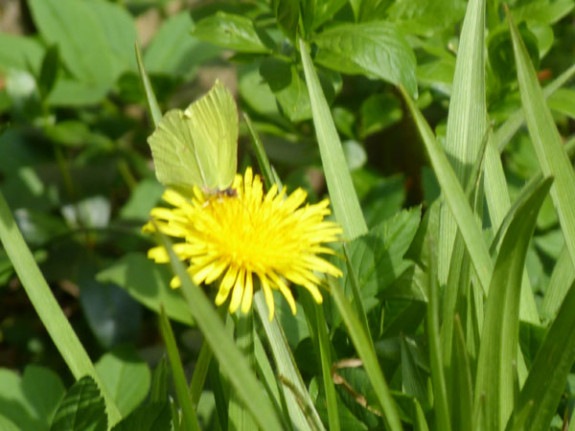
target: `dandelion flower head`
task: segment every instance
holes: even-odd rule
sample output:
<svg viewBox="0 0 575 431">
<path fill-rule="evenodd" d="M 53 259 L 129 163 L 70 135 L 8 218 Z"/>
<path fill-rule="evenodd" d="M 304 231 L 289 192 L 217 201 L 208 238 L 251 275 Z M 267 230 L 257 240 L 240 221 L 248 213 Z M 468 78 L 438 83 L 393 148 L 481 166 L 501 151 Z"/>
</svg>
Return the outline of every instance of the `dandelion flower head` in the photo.
<svg viewBox="0 0 575 431">
<path fill-rule="evenodd" d="M 193 198 L 189 199 L 170 189 L 165 191 L 163 199 L 174 208 L 155 208 L 150 212 L 155 224 L 149 223 L 143 229 L 149 232 L 158 229 L 164 234 L 184 240 L 174 244 L 174 252 L 181 260 L 189 262 L 188 273 L 197 285 L 219 282 L 219 288 L 215 300 L 216 305 L 223 305 L 231 295 L 229 311 L 234 314 L 239 307 L 244 314 L 250 311 L 256 279 L 263 291 L 271 320 L 275 309 L 272 290 L 279 290 L 289 304 L 292 314 L 296 312 L 295 300 L 289 284 L 297 284 L 307 289 L 318 304 L 323 300 L 319 287 L 322 283 L 321 274 L 341 277 L 342 272 L 322 256 L 334 253 L 324 244 L 339 241 L 342 230 L 338 224 L 323 219 L 330 214 L 328 198 L 316 204 L 306 204 L 307 193 L 300 188 L 286 196 L 286 188 L 279 191 L 276 184 L 265 194 L 261 178 L 248 168 L 244 175 L 237 174 L 228 192 L 207 193 L 195 186 Z M 149 250 L 148 257 L 159 263 L 170 262 L 166 248 L 159 246 Z M 177 276 L 171 280 L 171 287 L 179 287 L 181 282 Z"/>
</svg>

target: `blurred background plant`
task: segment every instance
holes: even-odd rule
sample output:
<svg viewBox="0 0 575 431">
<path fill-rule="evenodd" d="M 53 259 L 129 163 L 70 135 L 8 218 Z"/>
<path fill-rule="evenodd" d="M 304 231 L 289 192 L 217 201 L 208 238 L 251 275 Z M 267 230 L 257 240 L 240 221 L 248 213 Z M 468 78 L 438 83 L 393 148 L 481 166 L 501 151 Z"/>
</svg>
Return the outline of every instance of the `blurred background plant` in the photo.
<svg viewBox="0 0 575 431">
<path fill-rule="evenodd" d="M 88 351 L 111 381 L 122 371 L 129 375 L 120 381 L 133 392 L 125 396 L 119 411 L 127 415 L 148 396 L 152 372 L 165 352 L 155 316 L 162 302 L 173 323 L 185 363 L 193 368 L 202 340 L 178 291 L 165 290 L 171 272 L 145 259 L 151 240 L 140 233 L 163 189 L 156 181 L 146 140 L 154 126 L 148 114 L 134 50 L 135 41 L 142 47 L 143 62 L 162 111 L 184 107 L 207 90 L 217 77 L 233 90 L 241 110 L 250 116 L 273 167 L 290 190 L 302 186 L 314 201 L 327 193 L 312 117 L 312 108 L 296 40 L 298 33 L 311 44 L 314 63 L 341 140 L 349 169 L 368 227 L 384 244 L 360 279 L 366 316 L 382 367 L 403 408 L 402 419 L 411 424 L 412 411 L 406 400 L 415 397 L 425 412 L 430 411 L 428 345 L 422 341 L 427 294 L 415 265 L 405 256 L 420 227 L 421 218 L 441 192 L 408 108 L 397 87 L 399 83 L 413 97 L 443 144 L 466 1 L 459 0 L 331 1 L 304 2 L 274 1 L 219 2 L 205 1 L 3 0 L 0 41 L 0 187 L 56 298 Z M 5 252 L 0 251 L 0 382 L 59 382 L 54 390 L 60 398 L 73 379 L 30 304 Z M 574 0 L 510 0 L 508 4 L 542 85 L 549 83 L 575 64 Z M 542 322 L 521 322 L 521 346 L 527 364 L 531 364 L 555 311 L 545 307 L 545 294 L 565 243 L 551 198 L 547 195 L 537 219 L 534 238 L 528 249 L 526 269 Z M 486 39 L 486 99 L 491 131 L 497 131 L 521 106 L 511 34 L 499 0 L 487 1 Z M 526 128 L 503 141 L 503 164 L 512 202 L 526 182 L 540 170 Z M 317 396 L 319 370 L 304 312 L 294 318 L 280 301 L 279 318 L 304 379 Z M 382 425 L 379 413 L 360 406 L 356 394 L 372 397 L 365 372 L 341 366 L 354 391 L 342 389 L 344 429 L 375 429 Z M 567 83 L 547 99 L 556 124 L 565 142 L 575 133 L 575 88 Z M 340 316 L 327 303 L 328 322 L 335 357 L 340 359 L 355 355 Z M 256 164 L 246 125 L 242 122 L 239 168 Z M 213 396 L 198 409 L 207 429 L 216 429 Z M 572 373 L 558 413 L 572 411 L 574 396 Z M 359 264 L 367 251 L 354 243 L 352 261 Z M 49 429 L 23 413 L 28 429 Z M 483 224 L 487 237 L 493 236 L 487 214 Z M 556 415 L 553 429 L 562 429 L 561 417 Z M 3 397 L 8 400 L 0 384 L 0 416 Z"/>
</svg>

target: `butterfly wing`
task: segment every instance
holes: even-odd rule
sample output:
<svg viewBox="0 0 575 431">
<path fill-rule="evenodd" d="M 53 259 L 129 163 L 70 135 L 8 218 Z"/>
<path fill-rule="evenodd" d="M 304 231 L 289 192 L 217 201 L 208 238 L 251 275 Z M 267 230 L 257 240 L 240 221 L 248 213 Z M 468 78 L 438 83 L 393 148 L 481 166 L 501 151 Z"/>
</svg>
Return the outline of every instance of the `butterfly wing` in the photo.
<svg viewBox="0 0 575 431">
<path fill-rule="evenodd" d="M 224 189 L 230 186 L 236 173 L 237 161 L 238 120 L 235 102 L 231 94 L 218 80 L 213 88 L 206 95 L 190 105 L 185 111 L 172 110 L 165 114 L 154 133 L 147 139 L 152 151 L 157 177 L 160 183 L 187 195 L 191 194 L 193 186 L 200 186 L 206 189 Z"/>
</svg>

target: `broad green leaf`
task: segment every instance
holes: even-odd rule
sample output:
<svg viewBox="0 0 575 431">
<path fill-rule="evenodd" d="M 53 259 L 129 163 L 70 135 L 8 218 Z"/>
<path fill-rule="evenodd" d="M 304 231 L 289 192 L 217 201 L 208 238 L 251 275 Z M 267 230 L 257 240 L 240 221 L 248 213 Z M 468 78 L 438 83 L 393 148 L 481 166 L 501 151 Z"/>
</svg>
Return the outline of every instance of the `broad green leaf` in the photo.
<svg viewBox="0 0 575 431">
<path fill-rule="evenodd" d="M 397 85 L 401 84 L 413 95 L 417 94 L 417 88 L 415 74 L 416 62 L 414 53 L 401 34 L 392 23 L 384 21 L 375 21 L 367 23 L 351 24 L 341 24 L 327 29 L 315 36 L 313 40 L 319 48 L 315 61 L 324 66 L 348 74 L 364 74 L 370 77 L 378 78 Z"/>
<path fill-rule="evenodd" d="M 161 266 L 148 259 L 143 254 L 133 253 L 124 256 L 110 267 L 98 273 L 96 279 L 101 282 L 112 282 L 125 289 L 134 298 L 148 308 L 158 313 L 163 305 L 168 316 L 173 319 L 192 326 L 193 322 L 186 303 L 179 291 L 169 288 L 169 281 L 172 276 L 167 266 Z"/>
<path fill-rule="evenodd" d="M 310 97 L 315 128 L 328 188 L 336 219 L 342 226 L 346 237 L 350 240 L 367 232 L 367 228 L 351 178 L 338 134 L 335 127 L 326 99 L 322 91 L 317 74 L 315 70 L 305 43 L 300 38 L 299 45 L 308 90 Z"/>
<path fill-rule="evenodd" d="M 112 56 L 112 63 L 116 77 L 128 71 L 137 72 L 136 60 L 133 54 L 134 45 L 137 43 L 138 39 L 135 22 L 127 9 L 120 4 L 99 0 L 92 0 L 89 4 L 90 11 L 98 22 L 107 41 L 108 49 Z"/>
<path fill-rule="evenodd" d="M 123 417 L 127 416 L 130 413 L 146 398 L 151 382 L 151 373 L 146 363 L 132 346 L 124 346 L 103 355 L 95 365 L 96 369 L 104 384 L 115 401 Z"/>
<path fill-rule="evenodd" d="M 476 417 L 475 422 L 477 430 L 503 430 L 513 408 L 515 363 L 517 363 L 517 354 L 519 323 L 519 309 L 521 282 L 526 254 L 539 210 L 551 185 L 551 179 L 539 183 L 537 188 L 524 200 L 515 205 L 513 209 L 514 216 L 506 230 L 500 247 L 491 281 L 486 305 L 485 318 L 478 361 L 475 389 L 475 399 L 476 409 L 480 404 L 480 398 L 485 400 L 485 408 L 484 423 L 479 420 L 479 411 L 475 412 Z"/>
<path fill-rule="evenodd" d="M 575 120 L 575 90 L 562 88 L 558 90 L 554 93 L 548 98 L 548 104 L 549 108 L 556 112 L 560 113 L 569 117 Z"/>
<path fill-rule="evenodd" d="M 393 296 L 393 292 L 387 290 L 392 283 L 411 265 L 403 258 L 418 228 L 421 215 L 420 207 L 415 207 L 411 209 L 399 212 L 396 216 L 382 223 L 375 228 L 370 230 L 369 233 L 353 240 L 348 246 L 350 262 L 357 275 L 358 286 L 367 312 L 379 303 L 378 299 L 381 294 Z M 349 273 L 345 270 L 344 277 L 344 284 L 348 293 L 351 289 L 350 285 L 351 281 Z"/>
<path fill-rule="evenodd" d="M 44 54 L 44 49 L 40 43 L 34 39 L 28 37 L 13 35 L 5 33 L 0 33 L 0 67 L 3 72 L 9 69 L 28 70 L 32 72 L 39 72 Z"/>
<path fill-rule="evenodd" d="M 144 404 L 140 406 L 128 416 L 115 426 L 113 427 L 111 431 L 168 431 L 172 430 L 172 422 L 170 406 L 166 401 L 161 403 L 156 403 Z"/>
<path fill-rule="evenodd" d="M 144 54 L 144 65 L 149 74 L 172 74 L 184 76 L 190 76 L 197 66 L 214 57 L 220 53 L 220 49 L 208 43 L 202 42 L 190 36 L 193 26 L 193 22 L 189 11 L 185 10 L 170 17 L 164 22 L 147 47 Z"/>
<path fill-rule="evenodd" d="M 72 430 L 93 431 L 107 431 L 107 421 L 104 400 L 94 380 L 90 376 L 85 376 L 76 382 L 69 390 L 64 398 L 60 403 L 51 426 L 50 431 L 68 431 Z"/>
<path fill-rule="evenodd" d="M 272 5 L 273 10 L 276 17 L 276 21 L 280 28 L 289 39 L 295 40 L 299 22 L 300 15 L 301 1 L 299 0 L 273 0 Z"/>
<path fill-rule="evenodd" d="M 89 276 L 80 274 L 78 281 L 80 292 L 80 303 L 86 319 L 94 334 L 102 346 L 108 348 L 131 341 L 138 337 L 142 328 L 142 307 L 124 290 L 120 286 L 110 283 L 102 283 L 94 279 L 90 272 Z"/>
<path fill-rule="evenodd" d="M 65 78 L 59 78 L 56 82 L 54 87 L 47 99 L 48 104 L 54 106 L 76 107 L 96 104 L 102 101 L 106 96 L 109 90 L 109 85 L 107 84 L 95 81 L 78 81 Z"/>
<path fill-rule="evenodd" d="M 170 256 L 170 261 L 175 273 L 183 283 L 181 289 L 193 318 L 204 335 L 206 340 L 219 364 L 220 370 L 237 392 L 244 405 L 249 409 L 257 423 L 262 429 L 273 431 L 282 429 L 270 399 L 266 397 L 263 388 L 254 375 L 245 359 L 226 330 L 213 306 L 199 287 L 193 284 L 184 266 L 175 255 L 166 237 L 158 233 Z M 164 318 L 164 322 L 168 321 Z"/>
<path fill-rule="evenodd" d="M 529 2 L 513 10 L 513 14 L 518 22 L 522 20 L 531 20 L 547 24 L 551 24 L 556 22 L 569 13 L 575 5 L 571 0 L 558 0 L 554 1 L 539 1 Z"/>
<path fill-rule="evenodd" d="M 549 329 L 531 367 L 530 372 L 520 393 L 515 410 L 517 417 L 511 419 L 511 424 L 521 420 L 525 410 L 530 409 L 524 430 L 529 431 L 543 431 L 548 429 L 564 391 L 567 378 L 575 361 L 575 312 L 575 285 L 572 285 L 569 290 L 553 323 Z"/>
<path fill-rule="evenodd" d="M 224 85 L 217 81 L 210 92 L 190 105 L 183 111 L 176 109 L 166 113 L 153 133 L 148 139 L 155 165 L 156 175 L 160 183 L 189 196 L 193 195 L 193 187 L 197 186 L 205 190 L 224 189 L 230 187 L 236 173 L 237 161 L 238 119 L 237 107 L 232 95 Z"/>
<path fill-rule="evenodd" d="M 201 20 L 197 22 L 191 34 L 198 39 L 226 48 L 248 53 L 269 53 L 270 49 L 263 43 L 254 24 L 253 20 L 239 15 L 229 14 L 225 12 L 219 11 L 217 13 Z"/>
<path fill-rule="evenodd" d="M 5 369 L 0 369 L 0 381 L 2 382 L 0 396 L 0 418 L 4 418 L 17 425 L 20 430 L 29 429 L 37 431 L 47 431 L 58 406 L 65 393 L 65 389 L 61 380 L 57 374 L 49 369 L 34 365 L 27 365 L 21 378 L 15 372 Z M 0 429 L 4 429 L 0 423 Z"/>
<path fill-rule="evenodd" d="M 550 112 L 546 105 L 544 95 L 539 85 L 535 71 L 530 61 L 524 45 L 521 40 L 517 29 L 510 17 L 509 19 L 515 55 L 520 93 L 527 125 L 543 176 L 554 176 L 554 182 L 551 190 L 551 194 L 558 216 L 568 250 L 575 267 L 575 204 L 573 200 L 575 193 L 575 172 L 567 154 Z"/>
<path fill-rule="evenodd" d="M 79 81 L 102 84 L 110 87 L 119 74 L 114 66 L 114 58 L 107 39 L 106 32 L 102 23 L 98 21 L 98 16 L 91 8 L 91 2 L 80 2 L 72 0 L 31 0 L 29 3 L 34 21 L 38 27 L 41 35 L 49 43 L 58 45 L 62 59 L 68 69 Z"/>
<path fill-rule="evenodd" d="M 312 115 L 309 96 L 305 82 L 296 65 L 290 63 L 276 58 L 270 58 L 264 60 L 261 65 L 260 74 L 268 84 L 276 97 L 284 115 L 294 122 L 310 119 Z"/>
<path fill-rule="evenodd" d="M 163 192 L 163 187 L 156 180 L 147 178 L 137 183 L 137 184 L 131 191 L 129 199 L 120 210 L 119 215 L 122 220 L 137 221 L 144 223 L 149 220 L 150 211 L 155 207 L 160 199 Z"/>
</svg>

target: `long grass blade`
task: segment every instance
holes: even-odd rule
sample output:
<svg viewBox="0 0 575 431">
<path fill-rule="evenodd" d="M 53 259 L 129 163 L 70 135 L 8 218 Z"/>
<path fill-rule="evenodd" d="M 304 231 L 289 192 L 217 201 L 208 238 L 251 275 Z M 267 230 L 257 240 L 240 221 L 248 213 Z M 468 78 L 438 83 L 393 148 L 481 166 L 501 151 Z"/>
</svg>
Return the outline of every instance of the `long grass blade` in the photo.
<svg viewBox="0 0 575 431">
<path fill-rule="evenodd" d="M 471 170 L 479 155 L 479 151 L 487 129 L 487 115 L 485 89 L 484 54 L 485 0 L 471 0 L 468 4 L 462 28 L 455 69 L 452 94 L 448 116 L 445 146 L 445 152 L 460 183 L 466 185 L 471 175 Z M 448 208 L 444 207 L 441 214 L 440 232 L 438 248 L 439 258 L 439 278 L 441 285 L 446 283 L 457 226 L 454 219 Z"/>
<path fill-rule="evenodd" d="M 394 431 L 402 430 L 398 409 L 392 396 L 388 385 L 384 377 L 378 361 L 372 341 L 363 329 L 362 325 L 358 320 L 351 305 L 340 287 L 335 281 L 330 284 L 335 302 L 349 333 L 356 350 L 363 362 L 364 367 L 371 383 L 383 413 L 384 419 L 389 430 Z"/>
<path fill-rule="evenodd" d="M 160 329 L 165 343 L 174 383 L 174 385 L 182 414 L 182 419 L 183 429 L 187 431 L 199 431 L 200 429 L 197 416 L 194 407 L 190 391 L 189 391 L 179 352 L 169 320 L 163 308 L 160 309 Z"/>
<path fill-rule="evenodd" d="M 526 253 L 540 207 L 551 186 L 552 180 L 548 179 L 541 182 L 529 197 L 516 206 L 514 216 L 505 232 L 497 258 L 486 304 L 485 318 L 478 361 L 475 390 L 475 404 L 479 405 L 482 397 L 486 402 L 483 429 L 496 431 L 503 430 L 513 408 L 514 390 L 514 365 L 517 361 L 517 353 L 519 326 L 519 304 L 521 284 Z"/>
<path fill-rule="evenodd" d="M 254 306 L 260 318 L 261 323 L 268 340 L 278 373 L 293 389 L 284 384 L 282 388 L 290 420 L 294 427 L 299 430 L 311 430 L 310 422 L 314 424 L 317 429 L 323 429 L 323 425 L 312 400 L 300 374 L 282 329 L 276 317 L 270 322 L 268 316 L 268 309 L 261 291 L 254 294 Z"/>
<path fill-rule="evenodd" d="M 14 219 L 3 195 L 0 192 L 0 240 L 24 288 L 29 299 L 43 324 L 75 379 L 78 380 L 87 375 L 91 376 L 100 388 L 105 400 L 109 417 L 109 421 L 112 425 L 120 421 L 121 415 L 111 396 L 103 385 L 88 355 L 56 300 L 51 290 L 43 276 Z"/>
<path fill-rule="evenodd" d="M 507 10 L 515 57 L 520 93 L 527 126 L 532 140 L 534 148 L 543 176 L 554 176 L 554 183 L 551 189 L 551 195 L 572 261 L 575 267 L 575 172 L 563 145 L 550 111 L 545 102 L 545 98 L 538 82 L 535 70 L 517 29 L 508 11 Z"/>
<path fill-rule="evenodd" d="M 488 291 L 493 265 L 481 231 L 461 185 L 456 176 L 445 154 L 436 140 L 434 135 L 425 119 L 407 92 L 400 86 L 402 94 L 413 117 L 427 151 L 432 166 L 441 188 L 444 198 L 449 206 L 460 230 L 478 278 L 484 292 Z"/>
<path fill-rule="evenodd" d="M 349 171 L 340 140 L 328 105 L 324 95 L 305 42 L 299 39 L 299 47 L 307 86 L 311 103 L 312 114 L 327 184 L 336 219 L 342 226 L 347 239 L 351 240 L 367 232 L 367 227 Z"/>
<path fill-rule="evenodd" d="M 150 81 L 144 66 L 142 59 L 140 50 L 138 45 L 136 43 L 135 47 L 136 57 L 141 80 L 145 93 L 149 111 L 152 120 L 155 128 L 157 127 L 162 118 L 162 114 L 160 109 L 154 92 Z"/>
<path fill-rule="evenodd" d="M 531 410 L 526 422 L 525 431 L 544 431 L 548 430 L 564 389 L 567 378 L 575 361 L 575 305 L 575 284 L 572 285 L 563 302 L 555 320 L 549 329 L 533 362 L 527 379 L 520 393 L 516 409 L 517 414 L 513 422 L 519 419 L 526 408 Z"/>
</svg>

